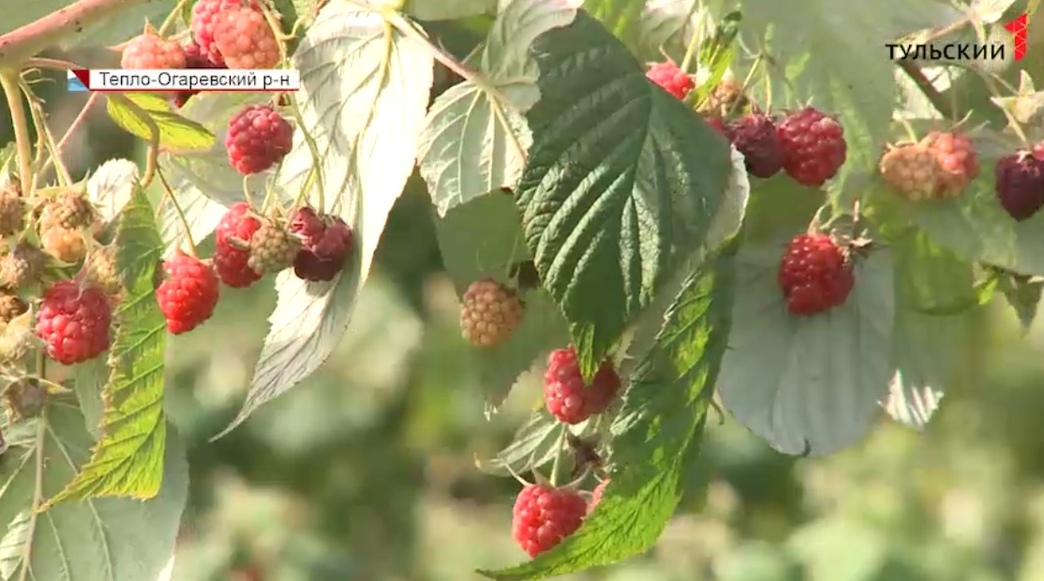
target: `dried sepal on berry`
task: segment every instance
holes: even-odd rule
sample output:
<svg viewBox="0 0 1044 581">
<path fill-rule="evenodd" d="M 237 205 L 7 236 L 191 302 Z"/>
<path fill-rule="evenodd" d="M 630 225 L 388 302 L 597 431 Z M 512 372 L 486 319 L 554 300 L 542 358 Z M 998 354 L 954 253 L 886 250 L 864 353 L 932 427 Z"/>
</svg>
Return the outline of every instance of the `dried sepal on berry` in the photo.
<svg viewBox="0 0 1044 581">
<path fill-rule="evenodd" d="M 26 309 L 8 321 L 0 323 L 0 365 L 7 366 L 21 366 L 32 349 L 38 347 L 38 340 L 34 333 L 32 313 L 24 302 L 14 308 L 20 308 L 23 304 Z"/>
<path fill-rule="evenodd" d="M 16 181 L 0 186 L 0 236 L 10 236 L 21 232 L 25 226 L 26 205 Z"/>
<path fill-rule="evenodd" d="M 10 422 L 16 422 L 31 418 L 38 417 L 43 410 L 48 397 L 47 387 L 35 378 L 22 378 L 14 381 L 5 388 L 3 394 L 3 404 Z"/>
<path fill-rule="evenodd" d="M 524 305 L 515 291 L 491 278 L 484 278 L 470 284 L 461 298 L 460 326 L 462 337 L 475 347 L 492 347 L 502 343 L 508 339 L 521 322 L 524 311 Z"/>
</svg>

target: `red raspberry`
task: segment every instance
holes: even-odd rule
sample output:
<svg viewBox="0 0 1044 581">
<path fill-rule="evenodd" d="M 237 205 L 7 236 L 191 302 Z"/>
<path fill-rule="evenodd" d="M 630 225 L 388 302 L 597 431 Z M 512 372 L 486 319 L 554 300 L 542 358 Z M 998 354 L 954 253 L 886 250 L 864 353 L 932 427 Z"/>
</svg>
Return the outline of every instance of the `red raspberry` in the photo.
<svg viewBox="0 0 1044 581">
<path fill-rule="evenodd" d="M 779 172 L 783 164 L 783 152 L 782 145 L 777 133 L 774 120 L 766 115 L 752 114 L 743 117 L 732 123 L 725 130 L 725 134 L 740 153 L 744 155 L 745 165 L 750 174 L 760 178 L 769 178 Z"/>
<path fill-rule="evenodd" d="M 218 14 L 213 21 L 213 34 L 214 44 L 224 60 L 224 64 L 230 69 L 271 69 L 277 66 L 281 58 L 279 44 L 274 32 L 261 12 L 247 7 L 240 7 L 226 10 Z"/>
<path fill-rule="evenodd" d="M 1035 215 L 1044 205 L 1044 161 L 1030 152 L 1022 151 L 1018 153 L 999 158 L 995 170 L 995 192 L 1000 205 L 1015 221 L 1023 221 Z"/>
<path fill-rule="evenodd" d="M 352 250 L 354 238 L 351 228 L 338 216 L 317 214 L 313 208 L 303 207 L 296 211 L 290 222 L 290 231 L 301 239 L 302 245 L 293 263 L 295 274 L 301 279 L 311 281 L 330 281 L 342 270 Z"/>
<path fill-rule="evenodd" d="M 727 137 L 726 128 L 724 123 L 721 118 L 715 115 L 704 115 L 703 118 L 708 124 L 721 134 Z"/>
<path fill-rule="evenodd" d="M 261 274 L 251 269 L 248 264 L 250 254 L 249 244 L 254 235 L 262 226 L 261 219 L 250 214 L 250 206 L 245 202 L 238 202 L 232 205 L 220 221 L 215 231 L 215 252 L 212 260 L 217 275 L 224 284 L 233 288 L 247 288 L 263 278 Z"/>
<path fill-rule="evenodd" d="M 967 136 L 961 133 L 955 133 L 932 131 L 921 142 L 926 147 L 934 154 L 940 168 L 939 176 L 941 193 L 946 197 L 954 197 L 963 191 L 979 174 L 979 160 L 973 144 Z"/>
<path fill-rule="evenodd" d="M 609 480 L 604 480 L 597 485 L 592 492 L 590 501 L 588 507 L 588 511 L 594 510 L 594 509 L 600 502 L 604 493 L 605 488 L 609 484 Z"/>
<path fill-rule="evenodd" d="M 81 288 L 75 281 L 59 281 L 46 290 L 37 314 L 36 333 L 45 342 L 47 355 L 62 364 L 71 365 L 98 357 L 109 348 L 111 341 L 110 330 L 112 311 L 108 298 L 102 290 L 91 286 Z"/>
<path fill-rule="evenodd" d="M 662 88 L 675 97 L 680 100 L 684 99 L 687 95 L 695 86 L 694 80 L 671 61 L 664 61 L 666 62 L 652 64 L 646 74 L 646 77 L 654 83 Z"/>
<path fill-rule="evenodd" d="M 801 234 L 791 240 L 782 258 L 778 274 L 778 282 L 786 299 L 789 311 L 796 315 L 809 315 L 823 312 L 841 304 L 846 300 L 854 285 L 854 277 L 845 253 L 830 236 L 819 234 Z"/>
<path fill-rule="evenodd" d="M 621 386 L 621 381 L 613 365 L 609 361 L 604 362 L 592 379 L 590 384 L 585 386 L 577 361 L 575 349 L 571 347 L 553 351 L 548 357 L 548 366 L 544 375 L 544 394 L 547 409 L 563 423 L 576 424 L 605 410 L 616 396 Z"/>
<path fill-rule="evenodd" d="M 186 69 L 222 69 L 226 68 L 223 63 L 212 60 L 201 48 L 195 41 L 191 41 L 183 46 L 186 58 Z M 174 105 L 179 108 L 184 106 L 190 98 L 199 92 L 191 89 L 177 92 L 174 98 Z"/>
<path fill-rule="evenodd" d="M 784 152 L 784 170 L 799 184 L 812 187 L 818 187 L 834 176 L 846 160 L 847 147 L 842 126 L 833 118 L 811 107 L 807 107 L 788 116 L 778 125 L 777 130 Z"/>
<path fill-rule="evenodd" d="M 555 547 L 565 538 L 571 535 L 581 526 L 587 510 L 587 504 L 582 496 L 576 491 L 565 488 L 556 489 L 545 485 L 527 485 L 519 493 L 513 507 L 512 535 L 515 540 L 530 557 L 534 557 Z"/>
<path fill-rule="evenodd" d="M 222 56 L 215 43 L 215 26 L 219 14 L 231 10 L 242 8 L 242 0 L 198 0 L 193 7 L 191 21 L 191 29 L 193 38 L 210 61 L 215 63 L 224 64 Z"/>
<path fill-rule="evenodd" d="M 160 284 L 155 293 L 158 304 L 166 319 L 168 331 L 175 335 L 191 331 L 211 317 L 219 299 L 219 279 L 212 268 L 195 257 L 180 252 L 164 262 L 164 269 L 168 278 Z"/>
<path fill-rule="evenodd" d="M 293 127 L 269 105 L 254 105 L 244 106 L 229 122 L 225 142 L 230 164 L 240 173 L 244 175 L 254 174 L 268 169 L 282 160 L 292 147 L 293 137 Z"/>
<path fill-rule="evenodd" d="M 176 41 L 164 39 L 153 33 L 144 33 L 128 41 L 123 50 L 121 60 L 121 69 L 181 69 L 186 67 L 186 56 L 182 47 Z"/>
</svg>

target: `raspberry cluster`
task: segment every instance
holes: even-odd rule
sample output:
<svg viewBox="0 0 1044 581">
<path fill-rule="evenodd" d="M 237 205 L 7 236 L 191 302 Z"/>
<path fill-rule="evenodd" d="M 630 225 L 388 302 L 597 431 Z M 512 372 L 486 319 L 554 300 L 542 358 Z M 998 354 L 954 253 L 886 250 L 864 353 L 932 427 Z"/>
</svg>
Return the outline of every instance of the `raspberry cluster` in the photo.
<svg viewBox="0 0 1044 581">
<path fill-rule="evenodd" d="M 587 502 L 579 492 L 567 487 L 556 488 L 541 484 L 529 484 L 524 487 L 515 499 L 512 515 L 512 537 L 530 557 L 534 557 L 555 547 L 565 538 L 573 534 L 581 525 L 587 513 Z"/>
<path fill-rule="evenodd" d="M 615 399 L 621 387 L 621 380 L 613 364 L 608 361 L 603 363 L 589 383 L 585 383 L 578 364 L 576 350 L 572 347 L 554 350 L 549 356 L 547 368 L 544 375 L 544 392 L 545 404 L 549 412 L 564 424 L 577 424 L 606 410 Z"/>
<path fill-rule="evenodd" d="M 789 311 L 795 315 L 812 315 L 824 312 L 844 303 L 854 286 L 854 277 L 849 256 L 830 236 L 823 234 L 800 234 L 790 241 L 781 260 L 777 278 Z"/>
</svg>

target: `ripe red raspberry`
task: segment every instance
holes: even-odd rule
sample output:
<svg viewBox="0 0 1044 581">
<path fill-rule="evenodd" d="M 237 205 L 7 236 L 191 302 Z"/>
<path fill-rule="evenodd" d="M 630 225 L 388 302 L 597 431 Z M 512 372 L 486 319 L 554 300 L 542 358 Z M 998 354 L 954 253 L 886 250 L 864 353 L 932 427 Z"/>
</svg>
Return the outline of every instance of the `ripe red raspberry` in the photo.
<svg viewBox="0 0 1044 581">
<path fill-rule="evenodd" d="M 241 0 L 198 0 L 193 7 L 190 26 L 193 38 L 210 61 L 223 65 L 224 61 L 215 41 L 215 27 L 219 14 L 231 10 L 241 8 L 243 4 Z"/>
<path fill-rule="evenodd" d="M 121 59 L 121 69 L 184 69 L 186 64 L 186 58 L 183 48 L 176 41 L 164 39 L 153 33 L 144 33 L 130 40 L 124 47 Z"/>
<path fill-rule="evenodd" d="M 276 67 L 280 60 L 280 48 L 274 32 L 261 12 L 247 7 L 237 7 L 220 12 L 213 21 L 213 43 L 224 60 L 224 64 L 230 69 L 270 69 Z"/>
<path fill-rule="evenodd" d="M 1018 153 L 999 158 L 995 170 L 995 192 L 1000 205 L 1015 221 L 1023 221 L 1035 215 L 1044 205 L 1044 161 L 1030 152 L 1022 151 Z"/>
<path fill-rule="evenodd" d="M 715 115 L 703 115 L 703 119 L 712 127 L 717 131 L 724 136 L 728 137 L 726 132 L 726 128 L 722 118 Z"/>
<path fill-rule="evenodd" d="M 695 86 L 694 80 L 683 71 L 680 70 L 676 64 L 670 61 L 652 64 L 646 74 L 646 77 L 654 83 L 662 88 L 675 97 L 680 100 L 684 99 L 687 95 Z"/>
<path fill-rule="evenodd" d="M 521 322 L 524 310 L 523 303 L 514 291 L 490 278 L 485 278 L 471 283 L 463 295 L 460 316 L 460 325 L 462 337 L 475 347 L 492 347 L 506 341 Z"/>
<path fill-rule="evenodd" d="M 293 127 L 269 105 L 254 105 L 244 106 L 229 122 L 225 143 L 230 163 L 240 174 L 247 175 L 257 173 L 268 169 L 282 160 L 292 147 L 293 137 Z"/>
<path fill-rule="evenodd" d="M 846 160 L 847 150 L 843 127 L 833 118 L 811 107 L 807 107 L 788 116 L 776 127 L 783 147 L 784 155 L 784 170 L 799 184 L 812 187 L 818 187 L 834 176 Z"/>
<path fill-rule="evenodd" d="M 942 188 L 942 169 L 934 153 L 922 144 L 918 143 L 903 145 L 892 148 L 883 155 L 879 163 L 879 171 L 883 180 L 905 199 L 916 201 L 939 197 L 949 191 Z"/>
<path fill-rule="evenodd" d="M 195 41 L 191 41 L 183 46 L 186 58 L 186 69 L 222 69 L 226 68 L 222 62 L 212 60 Z M 199 92 L 191 89 L 190 90 L 178 91 L 174 98 L 174 105 L 179 108 L 184 106 L 190 98 Z"/>
<path fill-rule="evenodd" d="M 297 209 L 290 222 L 290 232 L 301 239 L 301 247 L 293 263 L 295 274 L 303 280 L 314 281 L 330 281 L 342 270 L 353 248 L 354 236 L 350 227 L 338 216 L 320 214 L 308 206 Z"/>
<path fill-rule="evenodd" d="M 250 206 L 245 202 L 238 202 L 232 205 L 220 221 L 215 231 L 216 247 L 213 259 L 214 268 L 223 284 L 233 288 L 245 288 L 251 286 L 262 278 L 262 274 L 250 269 L 248 262 L 250 257 L 249 246 L 254 235 L 262 226 L 261 220 L 250 213 Z"/>
<path fill-rule="evenodd" d="M 4 186 L 0 186 L 0 236 L 9 236 L 20 232 L 23 228 L 25 224 L 24 216 L 26 207 L 19 188 L 17 185 L 12 183 Z"/>
<path fill-rule="evenodd" d="M 95 358 L 107 350 L 111 343 L 110 329 L 112 313 L 108 298 L 102 290 L 89 286 L 81 288 L 75 281 L 59 281 L 46 290 L 37 314 L 36 333 L 45 342 L 47 355 L 62 364 L 71 365 Z"/>
<path fill-rule="evenodd" d="M 725 134 L 740 153 L 744 155 L 745 165 L 750 174 L 760 178 L 769 178 L 779 172 L 783 164 L 783 149 L 776 130 L 775 121 L 769 116 L 758 114 L 751 114 L 737 120 L 726 127 Z"/>
<path fill-rule="evenodd" d="M 176 335 L 191 331 L 211 317 L 219 299 L 219 279 L 212 268 L 195 257 L 179 252 L 173 257 L 165 261 L 164 268 L 167 277 L 156 290 L 156 299 L 165 317 L 168 331 Z"/>
<path fill-rule="evenodd" d="M 945 197 L 957 197 L 979 174 L 979 160 L 973 144 L 967 136 L 961 133 L 954 133 L 933 131 L 928 134 L 922 142 L 935 156 L 940 168 L 940 182 L 941 194 Z"/>
<path fill-rule="evenodd" d="M 594 510 L 594 509 L 600 502 L 604 493 L 605 488 L 609 484 L 609 480 L 604 480 L 597 485 L 592 492 L 590 501 L 588 507 L 588 511 Z"/>
<path fill-rule="evenodd" d="M 554 350 L 548 357 L 548 366 L 544 375 L 544 392 L 546 408 L 560 421 L 569 424 L 577 424 L 596 414 L 600 413 L 608 407 L 618 393 L 621 386 L 621 380 L 611 362 L 605 361 L 592 379 L 590 385 L 585 385 L 577 361 L 577 357 L 574 347 Z"/>
<path fill-rule="evenodd" d="M 566 488 L 554 488 L 544 485 L 527 485 L 519 493 L 513 507 L 512 534 L 514 539 L 530 557 L 534 557 L 555 547 L 565 538 L 571 535 L 580 527 L 587 512 L 587 504 L 584 499 L 577 491 Z"/>
<path fill-rule="evenodd" d="M 854 276 L 845 252 L 829 236 L 820 234 L 801 234 L 791 240 L 782 258 L 778 274 L 778 282 L 786 299 L 789 311 L 796 315 L 810 315 L 822 312 L 844 303 L 854 286 Z"/>
</svg>

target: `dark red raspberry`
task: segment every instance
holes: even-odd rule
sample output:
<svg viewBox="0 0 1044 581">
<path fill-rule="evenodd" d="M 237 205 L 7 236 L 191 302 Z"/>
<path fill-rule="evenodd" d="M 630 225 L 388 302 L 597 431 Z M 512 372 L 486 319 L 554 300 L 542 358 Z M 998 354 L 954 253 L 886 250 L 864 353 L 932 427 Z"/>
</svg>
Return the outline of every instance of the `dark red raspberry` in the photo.
<svg viewBox="0 0 1044 581">
<path fill-rule="evenodd" d="M 195 41 L 191 41 L 183 46 L 186 58 L 186 69 L 222 69 L 226 68 L 222 63 L 213 61 L 200 47 Z M 184 106 L 190 98 L 199 92 L 191 89 L 177 92 L 174 98 L 174 105 L 179 108 Z"/>
<path fill-rule="evenodd" d="M 251 269 L 248 264 L 250 255 L 249 244 L 254 235 L 262 226 L 261 220 L 252 214 L 249 205 L 245 202 L 238 202 L 232 205 L 220 221 L 215 231 L 215 252 L 213 256 L 214 269 L 222 282 L 231 288 L 247 288 L 263 278 L 261 274 Z"/>
<path fill-rule="evenodd" d="M 241 0 L 198 0 L 193 7 L 190 27 L 192 32 L 192 37 L 209 60 L 215 63 L 224 64 L 224 60 L 215 43 L 214 30 L 219 14 L 229 10 L 240 8 L 243 4 Z"/>
<path fill-rule="evenodd" d="M 121 69 L 183 69 L 186 64 L 186 58 L 183 48 L 176 41 L 164 39 L 153 33 L 144 33 L 128 41 L 123 50 L 121 58 Z"/>
<path fill-rule="evenodd" d="M 604 480 L 597 485 L 592 492 L 588 510 L 589 511 L 593 510 L 601 501 L 605 489 L 609 483 L 609 480 Z"/>
<path fill-rule="evenodd" d="M 283 159 L 292 148 L 293 128 L 284 118 L 269 105 L 255 105 L 244 106 L 229 122 L 225 143 L 230 163 L 240 174 L 247 175 L 257 173 L 268 169 Z"/>
<path fill-rule="evenodd" d="M 782 258 L 778 274 L 778 282 L 787 301 L 788 310 L 794 315 L 810 315 L 822 312 L 844 303 L 854 286 L 854 276 L 846 253 L 834 241 L 830 236 L 819 234 L 800 234 L 790 241 Z"/>
<path fill-rule="evenodd" d="M 109 348 L 111 341 L 110 327 L 112 318 L 112 310 L 108 297 L 101 289 L 90 286 L 81 288 L 75 281 L 59 281 L 45 291 L 37 314 L 36 333 L 45 342 L 47 355 L 62 364 L 71 365 L 98 357 Z"/>
<path fill-rule="evenodd" d="M 515 540 L 530 557 L 534 557 L 555 547 L 565 538 L 571 535 L 580 527 L 587 512 L 587 504 L 584 499 L 577 491 L 566 488 L 554 488 L 544 485 L 526 485 L 517 497 L 513 507 L 512 536 Z"/>
<path fill-rule="evenodd" d="M 608 407 L 618 393 L 621 386 L 621 380 L 611 362 L 605 361 L 592 379 L 590 385 L 585 385 L 577 361 L 575 348 L 556 349 L 549 355 L 547 368 L 544 375 L 544 391 L 546 407 L 561 422 L 569 424 L 577 424 L 596 414 L 600 413 Z"/>
<path fill-rule="evenodd" d="M 695 86 L 695 84 L 691 77 L 683 71 L 674 63 L 670 61 L 652 64 L 646 74 L 646 77 L 654 83 L 662 88 L 675 97 L 680 100 L 684 99 Z"/>
<path fill-rule="evenodd" d="M 995 192 L 1000 205 L 1015 221 L 1024 221 L 1036 214 L 1044 205 L 1044 161 L 1030 152 L 1022 151 L 1018 153 L 999 158 L 995 170 Z"/>
<path fill-rule="evenodd" d="M 279 44 L 274 32 L 260 11 L 247 7 L 239 7 L 226 10 L 217 15 L 213 22 L 213 45 L 220 53 L 228 69 L 271 69 L 277 66 L 281 58 Z"/>
<path fill-rule="evenodd" d="M 191 331 L 211 317 L 219 299 L 219 279 L 212 268 L 195 257 L 180 252 L 164 262 L 164 267 L 167 277 L 156 290 L 156 299 L 165 317 L 168 331 L 175 335 Z"/>
<path fill-rule="evenodd" d="M 789 115 L 776 127 L 784 152 L 783 169 L 799 184 L 812 187 L 818 187 L 834 176 L 846 160 L 847 150 L 843 127 L 833 118 L 812 107 L 807 107 Z"/>
<path fill-rule="evenodd" d="M 302 244 L 293 264 L 295 274 L 301 279 L 311 281 L 330 281 L 342 270 L 352 250 L 354 238 L 351 228 L 339 216 L 321 215 L 311 208 L 303 207 L 295 212 L 290 222 L 290 232 L 301 239 Z"/>
<path fill-rule="evenodd" d="M 740 153 L 744 155 L 745 165 L 750 174 L 760 178 L 770 178 L 782 169 L 783 161 L 783 152 L 782 145 L 777 133 L 775 121 L 771 117 L 760 114 L 750 114 L 737 120 L 726 127 L 725 134 Z"/>
</svg>

